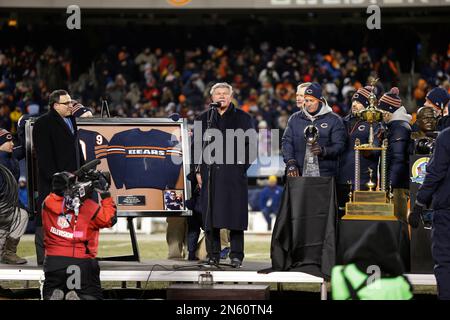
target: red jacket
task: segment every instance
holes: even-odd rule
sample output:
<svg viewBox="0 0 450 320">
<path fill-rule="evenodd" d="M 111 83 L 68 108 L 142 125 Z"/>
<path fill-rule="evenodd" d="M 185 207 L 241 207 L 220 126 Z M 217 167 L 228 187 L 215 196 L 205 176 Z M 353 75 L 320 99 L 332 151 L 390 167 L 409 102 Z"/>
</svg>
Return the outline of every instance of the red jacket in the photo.
<svg viewBox="0 0 450 320">
<path fill-rule="evenodd" d="M 77 219 L 73 211 L 68 211 L 63 205 L 63 197 L 52 193 L 45 199 L 42 213 L 44 236 L 45 252 L 46 256 L 62 256 L 80 258 L 96 258 L 98 247 L 99 229 L 113 226 L 116 221 L 116 205 L 111 197 L 103 199 L 100 206 L 92 200 L 88 199 L 82 204 Z"/>
</svg>

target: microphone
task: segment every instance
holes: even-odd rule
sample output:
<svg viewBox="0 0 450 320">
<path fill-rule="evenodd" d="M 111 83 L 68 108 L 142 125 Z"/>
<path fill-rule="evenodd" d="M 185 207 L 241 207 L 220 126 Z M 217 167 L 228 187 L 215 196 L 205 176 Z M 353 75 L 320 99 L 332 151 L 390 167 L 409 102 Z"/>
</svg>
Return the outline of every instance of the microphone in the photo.
<svg viewBox="0 0 450 320">
<path fill-rule="evenodd" d="M 215 103 L 211 103 L 210 106 L 212 108 L 220 108 L 222 104 L 219 102 L 213 102 Z"/>
<path fill-rule="evenodd" d="M 79 177 L 93 169 L 94 169 L 98 166 L 97 165 L 101 163 L 101 161 L 100 159 L 96 159 L 87 163 L 82 166 L 76 171 L 73 174 Z"/>
</svg>

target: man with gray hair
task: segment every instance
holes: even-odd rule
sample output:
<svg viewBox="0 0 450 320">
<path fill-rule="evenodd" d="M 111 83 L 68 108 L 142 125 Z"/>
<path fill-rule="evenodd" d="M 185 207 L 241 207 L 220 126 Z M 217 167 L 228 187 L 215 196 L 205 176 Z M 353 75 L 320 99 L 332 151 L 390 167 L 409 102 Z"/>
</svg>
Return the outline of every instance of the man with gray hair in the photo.
<svg viewBox="0 0 450 320">
<path fill-rule="evenodd" d="M 304 106 L 304 101 L 305 101 L 304 97 L 306 88 L 312 84 L 309 82 L 305 82 L 303 83 L 302 83 L 297 86 L 296 97 L 296 104 L 299 109 L 302 110 Z"/>
<path fill-rule="evenodd" d="M 248 225 L 248 196 L 246 171 L 253 161 L 252 157 L 256 155 L 256 132 L 253 127 L 250 115 L 239 109 L 232 102 L 233 88 L 227 83 L 217 83 L 210 90 L 212 103 L 210 109 L 199 116 L 199 121 L 201 121 L 202 139 L 196 144 L 199 139 L 193 139 L 195 147 L 202 147 L 201 157 L 194 156 L 196 182 L 200 188 L 202 218 L 207 241 L 208 263 L 214 265 L 219 264 L 220 254 L 220 229 L 230 229 L 230 237 L 231 249 L 230 253 L 231 265 L 237 269 L 241 266 L 244 256 L 244 232 Z"/>
</svg>

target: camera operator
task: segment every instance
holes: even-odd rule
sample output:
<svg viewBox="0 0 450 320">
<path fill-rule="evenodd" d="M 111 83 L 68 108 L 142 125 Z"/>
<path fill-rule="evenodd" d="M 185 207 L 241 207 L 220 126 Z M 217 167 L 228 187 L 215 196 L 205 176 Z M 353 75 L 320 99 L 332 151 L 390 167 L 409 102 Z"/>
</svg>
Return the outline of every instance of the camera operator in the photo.
<svg viewBox="0 0 450 320">
<path fill-rule="evenodd" d="M 102 299 L 100 280 L 100 270 L 96 258 L 98 247 L 99 229 L 112 227 L 117 222 L 116 206 L 108 190 L 109 186 L 108 178 L 100 173 L 97 180 L 77 182 L 76 175 L 66 172 L 55 173 L 52 182 L 52 191 L 44 202 L 42 213 L 45 249 L 45 258 L 44 265 L 45 279 L 43 292 L 44 299 L 62 299 L 65 293 L 68 300 L 89 300 Z M 74 288 L 68 286 L 75 274 L 73 270 L 79 270 L 79 286 Z M 100 206 L 90 198 L 94 190 L 98 191 L 102 200 Z"/>
</svg>

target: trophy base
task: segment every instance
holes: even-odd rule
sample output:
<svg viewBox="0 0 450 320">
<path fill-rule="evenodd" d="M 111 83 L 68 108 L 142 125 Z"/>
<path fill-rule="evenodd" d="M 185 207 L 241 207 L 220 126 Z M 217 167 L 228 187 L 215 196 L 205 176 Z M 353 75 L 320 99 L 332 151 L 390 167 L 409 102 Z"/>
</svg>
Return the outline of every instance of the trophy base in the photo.
<svg viewBox="0 0 450 320">
<path fill-rule="evenodd" d="M 381 151 L 386 149 L 387 148 L 383 147 L 384 146 L 378 147 L 372 144 L 363 144 L 361 145 L 355 146 L 355 150 L 366 151 L 364 150 L 371 151 Z"/>
<path fill-rule="evenodd" d="M 386 203 L 386 192 L 382 191 L 355 191 L 354 194 L 354 202 L 371 203 L 379 203 L 383 204 Z"/>
<path fill-rule="evenodd" d="M 389 216 L 373 215 L 347 215 L 347 214 L 342 217 L 342 220 L 365 220 L 384 221 L 398 221 L 397 217 L 393 216 Z"/>
<path fill-rule="evenodd" d="M 350 202 L 346 203 L 346 207 L 345 214 L 341 219 L 348 220 L 398 220 L 394 214 L 394 206 L 392 203 L 388 203 L 384 202 Z M 378 195 L 373 195 L 376 197 Z"/>
</svg>

